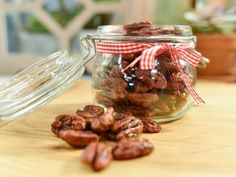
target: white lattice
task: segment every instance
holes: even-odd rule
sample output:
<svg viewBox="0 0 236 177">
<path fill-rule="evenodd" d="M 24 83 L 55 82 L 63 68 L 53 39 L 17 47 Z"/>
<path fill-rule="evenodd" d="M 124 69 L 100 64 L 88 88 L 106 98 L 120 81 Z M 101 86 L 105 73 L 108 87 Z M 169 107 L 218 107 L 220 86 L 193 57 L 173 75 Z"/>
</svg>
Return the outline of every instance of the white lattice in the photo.
<svg viewBox="0 0 236 177">
<path fill-rule="evenodd" d="M 3 73 L 12 69 L 13 71 L 19 70 L 32 63 L 42 56 L 34 55 L 26 53 L 18 53 L 16 54 L 8 53 L 7 46 L 6 24 L 5 17 L 6 14 L 11 11 L 16 12 L 16 11 L 21 12 L 31 13 L 54 35 L 57 40 L 59 44 L 59 50 L 64 49 L 70 49 L 70 41 L 78 32 L 91 18 L 94 14 L 99 13 L 105 13 L 122 14 L 124 17 L 124 23 L 141 19 L 151 19 L 150 15 L 152 11 L 150 10 L 153 5 L 154 0 L 122 0 L 118 2 L 110 3 L 99 3 L 92 0 L 78 0 L 79 3 L 83 5 L 83 9 L 81 13 L 76 16 L 69 22 L 65 28 L 61 27 L 55 19 L 43 8 L 44 0 L 27 1 L 23 3 L 16 3 L 10 2 L 6 3 L 4 0 L 0 0 L 0 60 L 0 73 Z"/>
</svg>

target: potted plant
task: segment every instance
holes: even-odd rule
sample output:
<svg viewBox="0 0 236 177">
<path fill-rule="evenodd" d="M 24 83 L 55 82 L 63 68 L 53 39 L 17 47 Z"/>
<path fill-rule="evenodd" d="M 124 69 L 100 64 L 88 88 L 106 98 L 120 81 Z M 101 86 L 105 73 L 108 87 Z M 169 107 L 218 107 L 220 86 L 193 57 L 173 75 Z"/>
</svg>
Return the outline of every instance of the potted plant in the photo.
<svg viewBox="0 0 236 177">
<path fill-rule="evenodd" d="M 196 49 L 200 52 L 206 57 L 210 59 L 210 63 L 208 64 L 207 68 L 203 70 L 199 69 L 198 72 L 199 76 L 203 78 L 217 79 L 231 81 L 236 81 L 236 29 L 236 9 L 215 8 L 209 6 L 201 9 L 197 9 L 193 11 L 185 13 L 185 17 L 189 22 L 193 29 L 193 31 L 197 37 L 197 44 Z"/>
</svg>

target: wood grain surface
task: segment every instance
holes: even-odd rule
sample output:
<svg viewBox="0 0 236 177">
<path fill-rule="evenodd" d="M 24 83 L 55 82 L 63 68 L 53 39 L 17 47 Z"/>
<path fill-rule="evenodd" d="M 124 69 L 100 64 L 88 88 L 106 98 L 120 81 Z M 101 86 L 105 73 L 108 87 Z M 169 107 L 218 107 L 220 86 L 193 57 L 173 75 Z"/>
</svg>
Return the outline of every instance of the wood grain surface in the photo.
<svg viewBox="0 0 236 177">
<path fill-rule="evenodd" d="M 110 177 L 142 177 L 174 177 L 217 177 L 236 176 L 236 92 L 236 85 L 232 84 L 201 81 L 198 83 L 197 88 L 201 96 L 205 98 L 207 104 L 193 108 L 183 119 L 163 125 L 163 131 L 158 134 L 142 135 L 149 139 L 155 146 L 155 151 L 149 156 L 135 160 L 123 161 L 114 161 L 108 169 L 98 173 L 94 172 L 88 167 L 80 163 L 79 157 L 82 151 L 73 149 L 61 140 L 54 137 L 50 130 L 50 125 L 55 116 L 62 113 L 74 113 L 76 109 L 81 108 L 88 103 L 92 103 L 92 91 L 90 88 L 90 81 L 79 81 L 76 85 L 52 102 L 38 110 L 18 120 L 0 128 L 0 177 L 91 177 L 95 176 Z"/>
</svg>

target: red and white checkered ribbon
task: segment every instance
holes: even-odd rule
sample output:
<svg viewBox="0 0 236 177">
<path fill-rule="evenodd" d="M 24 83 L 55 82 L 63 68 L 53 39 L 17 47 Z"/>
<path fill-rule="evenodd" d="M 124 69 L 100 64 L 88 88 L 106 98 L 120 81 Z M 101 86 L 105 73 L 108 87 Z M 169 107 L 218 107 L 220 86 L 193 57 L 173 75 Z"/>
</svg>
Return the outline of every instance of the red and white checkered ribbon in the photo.
<svg viewBox="0 0 236 177">
<path fill-rule="evenodd" d="M 167 51 L 169 52 L 173 61 L 179 69 L 180 75 L 186 87 L 190 94 L 194 99 L 197 103 L 205 103 L 204 101 L 197 93 L 194 89 L 188 76 L 183 70 L 179 62 L 179 59 L 184 60 L 194 67 L 196 67 L 200 60 L 201 60 L 202 56 L 201 54 L 194 52 L 194 51 L 191 46 L 184 44 L 178 44 L 174 46 L 166 43 L 146 43 L 124 42 L 100 42 L 96 44 L 96 46 L 98 53 L 117 54 L 127 54 L 131 53 L 142 52 L 140 56 L 135 59 L 130 65 L 123 69 L 125 70 L 129 68 L 129 67 L 133 67 L 137 62 L 140 62 L 140 67 L 142 70 L 146 70 L 155 68 L 157 56 Z"/>
</svg>

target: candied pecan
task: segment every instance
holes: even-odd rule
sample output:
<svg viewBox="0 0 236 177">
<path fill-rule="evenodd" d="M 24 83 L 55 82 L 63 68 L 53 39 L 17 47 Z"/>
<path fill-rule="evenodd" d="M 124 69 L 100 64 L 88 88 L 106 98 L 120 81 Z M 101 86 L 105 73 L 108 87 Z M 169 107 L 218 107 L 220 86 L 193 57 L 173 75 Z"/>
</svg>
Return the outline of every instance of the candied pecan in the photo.
<svg viewBox="0 0 236 177">
<path fill-rule="evenodd" d="M 122 54 L 122 59 L 129 61 L 133 61 L 135 58 L 135 54 L 133 53 L 130 53 L 126 54 Z"/>
<path fill-rule="evenodd" d="M 152 32 L 152 35 L 169 34 L 175 34 L 175 28 L 173 27 L 166 27 L 168 26 L 164 27 L 165 26 L 161 27 L 154 27 L 149 30 Z"/>
<path fill-rule="evenodd" d="M 119 78 L 123 78 L 123 75 L 121 70 L 118 66 L 114 66 L 111 71 L 110 73 L 110 77 Z"/>
<path fill-rule="evenodd" d="M 173 62 L 171 56 L 171 54 L 167 51 L 165 52 L 164 52 L 160 55 L 157 56 L 158 60 L 159 63 L 162 64 L 162 62 Z"/>
<path fill-rule="evenodd" d="M 84 110 L 78 110 L 77 109 L 76 114 L 84 118 L 87 123 L 91 123 L 92 119 L 93 119 L 98 116 L 102 115 L 104 112 L 104 108 L 100 106 L 94 105 L 86 105 L 84 108 Z"/>
<path fill-rule="evenodd" d="M 162 100 L 160 100 L 153 106 L 156 108 L 160 110 L 160 112 L 167 113 L 171 112 L 170 108 L 166 102 Z"/>
<path fill-rule="evenodd" d="M 126 30 L 127 35 L 137 35 L 137 32 L 143 28 L 145 28 L 151 26 L 151 23 L 147 21 L 141 21 L 143 22 L 139 22 L 130 24 L 124 25 L 124 29 Z"/>
<path fill-rule="evenodd" d="M 126 117 L 115 122 L 111 128 L 112 131 L 115 132 L 119 132 L 123 130 L 127 129 L 131 127 L 133 127 L 140 124 L 141 122 L 141 120 L 136 118 L 132 116 L 127 116 L 129 117 Z"/>
<path fill-rule="evenodd" d="M 140 81 L 136 81 L 134 87 L 134 92 L 144 93 L 147 92 L 153 88 L 153 87 L 144 83 Z"/>
<path fill-rule="evenodd" d="M 148 133 L 157 133 L 161 131 L 161 127 L 160 124 L 155 121 L 154 120 L 145 118 L 146 119 L 143 119 L 141 120 L 143 124 L 143 132 Z"/>
<path fill-rule="evenodd" d="M 159 111 L 158 110 L 158 115 L 169 115 L 176 111 L 176 107 L 175 106 L 176 100 L 172 100 L 164 97 L 163 95 L 162 98 L 158 101 L 152 105 L 152 107 L 158 109 Z"/>
<path fill-rule="evenodd" d="M 186 99 L 188 95 L 187 94 L 186 92 L 181 92 L 177 94 L 175 92 L 175 95 L 177 95 L 176 99 Z"/>
<path fill-rule="evenodd" d="M 81 156 L 81 161 L 86 164 L 91 165 L 92 165 L 93 162 L 96 155 L 96 151 L 98 143 L 99 142 L 90 142 L 92 143 L 88 144 Z"/>
<path fill-rule="evenodd" d="M 114 102 L 112 99 L 111 99 L 105 96 L 100 93 L 97 93 L 96 96 L 96 101 L 101 104 L 106 105 L 104 106 L 111 107 L 116 106 L 115 100 Z"/>
<path fill-rule="evenodd" d="M 152 87 L 157 88 L 163 89 L 164 88 L 167 86 L 167 82 L 163 74 L 162 73 L 157 71 L 153 72 L 151 71 L 153 70 L 141 70 L 140 68 L 135 71 L 135 74 L 139 80 L 147 84 Z"/>
<path fill-rule="evenodd" d="M 87 105 L 84 107 L 84 111 L 89 113 L 95 117 L 98 116 L 102 115 L 104 112 L 104 108 L 100 106 L 94 105 Z"/>
<path fill-rule="evenodd" d="M 157 73 L 153 74 L 152 73 L 151 80 L 150 84 L 154 86 L 153 87 L 162 89 L 166 87 L 167 86 L 167 82 L 165 77 L 164 76 L 161 72 L 155 72 Z M 148 80 L 147 82 L 149 82 Z"/>
<path fill-rule="evenodd" d="M 135 70 L 135 67 L 131 68 L 129 68 L 124 71 L 123 72 L 123 77 L 127 77 L 127 76 L 131 77 L 132 75 L 132 70 Z M 130 63 L 125 60 L 123 60 L 122 59 L 121 64 L 122 69 L 124 69 L 128 66 L 129 66 Z"/>
<path fill-rule="evenodd" d="M 146 27 L 151 25 L 152 24 L 148 21 L 139 21 L 141 22 L 137 22 L 130 24 L 124 25 L 124 29 L 134 29 Z"/>
<path fill-rule="evenodd" d="M 157 94 L 153 93 L 128 93 L 127 96 L 127 100 L 131 103 L 135 105 L 141 105 L 139 106 L 147 105 L 151 104 L 159 100 L 159 96 Z"/>
<path fill-rule="evenodd" d="M 83 117 L 74 115 L 68 115 L 64 114 L 56 117 L 54 122 L 51 124 L 51 128 L 52 132 L 58 136 L 60 132 L 60 131 L 65 130 L 84 130 L 86 125 L 86 123 Z"/>
<path fill-rule="evenodd" d="M 169 79 L 166 89 L 182 90 L 185 88 L 185 85 L 182 78 L 181 78 L 179 73 L 172 73 L 169 78 L 168 81 Z"/>
<path fill-rule="evenodd" d="M 146 108 L 141 106 L 131 105 L 125 105 L 121 106 L 118 106 L 114 108 L 118 111 L 129 112 L 133 114 L 134 116 L 143 117 L 151 117 L 155 115 L 156 115 L 157 111 L 155 109 L 151 108 L 152 107 Z"/>
<path fill-rule="evenodd" d="M 125 137 L 129 137 L 138 136 L 142 133 L 143 129 L 143 125 L 140 119 L 138 119 L 132 116 L 128 116 L 130 117 L 126 117 L 115 122 L 111 128 L 111 130 L 115 133 L 117 133 L 117 137 L 116 135 L 117 140 L 121 139 Z"/>
<path fill-rule="evenodd" d="M 143 130 L 143 125 L 141 124 L 139 125 L 138 125 L 134 127 L 133 127 L 123 130 L 116 135 L 116 140 L 120 140 L 124 138 L 128 138 L 139 137 Z"/>
<path fill-rule="evenodd" d="M 100 85 L 100 89 L 101 89 L 104 95 L 112 99 L 117 100 L 125 98 L 125 97 L 127 93 L 126 88 L 127 88 L 127 84 L 123 79 L 115 78 L 109 78 L 101 81 Z"/>
<path fill-rule="evenodd" d="M 132 113 L 130 112 L 120 112 L 118 113 L 118 112 L 113 115 L 115 121 L 116 119 L 116 121 L 119 120 L 120 120 L 124 118 L 132 116 Z"/>
<path fill-rule="evenodd" d="M 169 27 L 161 26 L 157 27 L 153 26 L 147 26 L 149 27 L 145 27 L 134 32 L 136 32 L 136 35 L 141 36 L 149 36 L 158 35 L 171 34 L 175 34 L 175 28 L 173 27 Z"/>
<path fill-rule="evenodd" d="M 138 36 L 149 36 L 153 35 L 152 32 L 151 27 L 147 27 L 143 28 L 134 32 L 132 32 Z"/>
<path fill-rule="evenodd" d="M 179 71 L 179 70 L 175 63 L 171 61 L 170 62 L 166 60 L 161 60 L 163 61 L 159 61 L 159 71 L 164 75 L 165 75 L 166 78 L 168 78 L 174 73 L 178 73 Z"/>
<path fill-rule="evenodd" d="M 182 98 L 180 98 L 176 100 L 176 105 L 175 103 L 176 110 L 179 110 L 184 107 L 187 103 L 187 99 L 185 98 L 180 99 Z"/>
<path fill-rule="evenodd" d="M 112 125 L 114 120 L 113 115 L 114 110 L 113 109 L 111 106 L 110 108 L 108 108 L 106 112 L 102 115 L 92 120 L 91 125 L 92 130 L 96 132 L 104 132 L 108 130 L 109 130 L 110 126 Z"/>
<path fill-rule="evenodd" d="M 113 158 L 112 157 L 112 147 L 110 146 L 105 145 L 104 143 L 99 142 L 92 142 L 86 147 L 81 157 L 81 161 L 86 164 L 91 166 L 93 170 L 98 171 L 105 169 L 111 162 Z"/>
<path fill-rule="evenodd" d="M 59 136 L 62 139 L 72 146 L 80 148 L 85 146 L 92 142 L 97 142 L 99 140 L 99 136 L 96 134 L 90 131 L 83 131 L 67 130 L 62 130 L 64 131 L 60 131 Z"/>
<path fill-rule="evenodd" d="M 175 28 L 174 27 L 162 26 L 164 27 L 154 28 L 153 31 L 153 35 L 164 34 L 175 34 Z"/>
<path fill-rule="evenodd" d="M 175 90 L 179 91 L 183 91 L 185 87 L 185 86 L 183 82 L 175 81 L 170 81 L 172 82 L 168 82 L 166 89 Z"/>
<path fill-rule="evenodd" d="M 164 94 L 160 94 L 160 98 L 165 99 L 168 101 L 172 102 L 174 104 L 176 100 L 177 96 L 173 94 L 162 93 Z"/>
<path fill-rule="evenodd" d="M 154 146 L 147 140 L 129 139 L 122 139 L 121 141 L 117 143 L 113 150 L 113 158 L 116 160 L 123 160 L 132 159 L 144 156 L 149 154 L 154 150 Z"/>
</svg>

